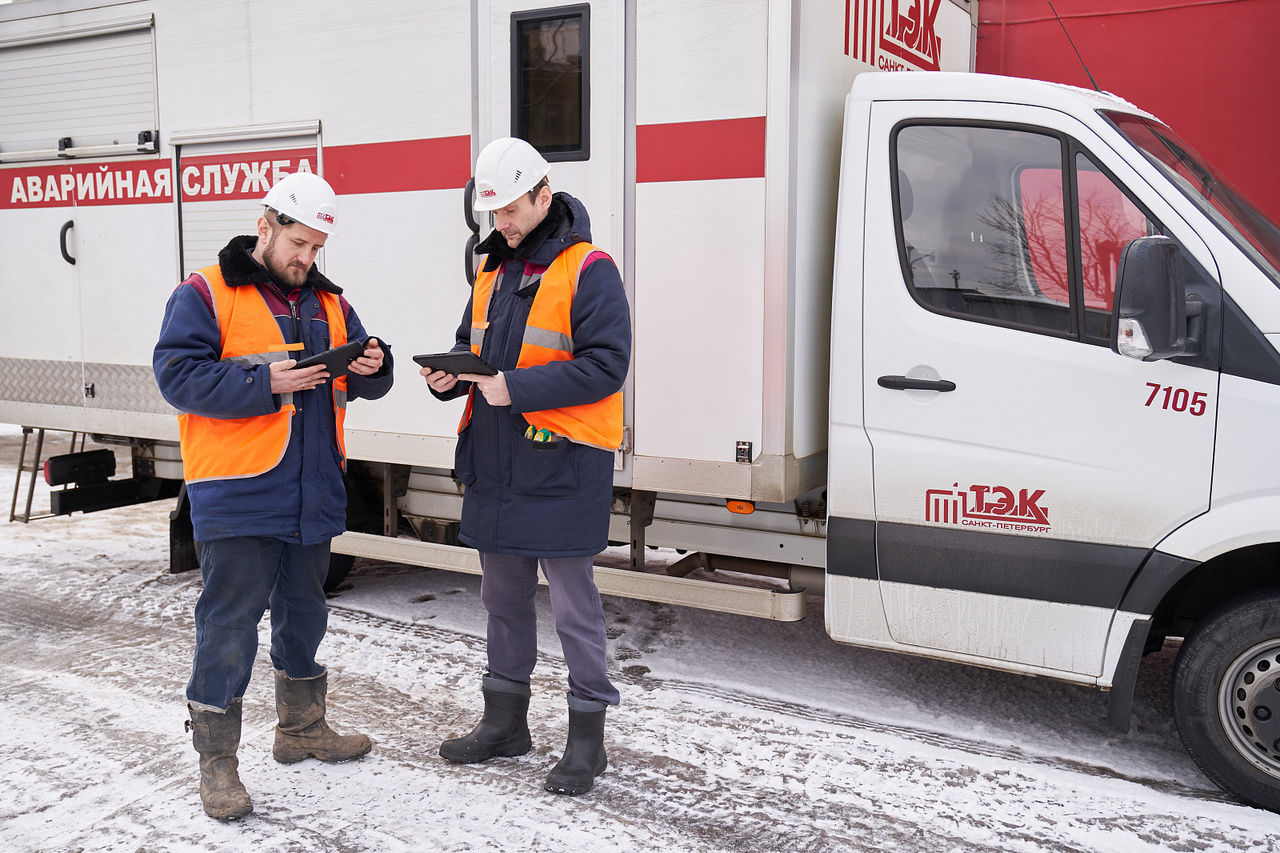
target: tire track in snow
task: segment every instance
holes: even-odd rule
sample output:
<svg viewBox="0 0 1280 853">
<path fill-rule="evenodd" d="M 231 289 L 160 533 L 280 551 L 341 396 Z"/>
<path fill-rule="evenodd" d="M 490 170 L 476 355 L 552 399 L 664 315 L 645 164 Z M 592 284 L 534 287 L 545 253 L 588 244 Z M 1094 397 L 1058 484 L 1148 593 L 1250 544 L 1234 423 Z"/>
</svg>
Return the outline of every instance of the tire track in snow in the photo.
<svg viewBox="0 0 1280 853">
<path fill-rule="evenodd" d="M 612 765 L 590 797 L 571 800 L 543 795 L 540 783 L 564 744 L 563 660 L 541 652 L 530 719 L 537 743 L 531 755 L 478 767 L 449 766 L 435 754 L 441 738 L 467 731 L 481 707 L 477 678 L 485 657 L 482 637 L 359 610 L 331 601 L 330 633 L 322 654 L 334 664 L 330 703 L 338 729 L 372 731 L 380 742 L 373 760 L 337 767 L 279 767 L 268 756 L 271 721 L 269 665 L 262 649 L 245 714 L 253 733 L 242 752 L 242 767 L 259 807 L 257 817 L 231 829 L 214 827 L 212 836 L 299 850 L 415 849 L 415 831 L 426 846 L 460 850 L 536 841 L 541 849 L 584 849 L 583 838 L 621 849 L 712 850 L 813 850 L 874 849 L 990 851 L 1109 849 L 1108 844 L 1081 845 L 1081 829 L 1114 839 L 1101 821 L 1130 801 L 1139 807 L 1120 821 L 1126 835 L 1147 841 L 1124 849 L 1263 850 L 1277 838 L 1257 837 L 1253 848 L 1226 843 L 1218 832 L 1179 833 L 1176 818 L 1118 789 L 1130 784 L 1182 799 L 1221 800 L 1216 791 L 1200 791 L 1065 758 L 1037 756 L 1006 746 L 873 720 L 715 685 L 650 677 L 633 668 L 617 674 L 628 689 L 624 708 L 610 715 L 608 741 Z M 150 795 L 117 803 L 101 790 L 47 805 L 46 817 L 62 821 L 59 847 L 116 838 L 120 849 L 135 849 L 140 827 L 152 844 L 184 840 L 172 827 L 210 833 L 194 792 L 195 759 L 178 721 L 191 643 L 191 609 L 199 589 L 195 578 L 150 574 L 149 568 L 108 577 L 72 570 L 20 586 L 0 579 L 0 634 L 8 663 L 0 664 L 0 710 L 8 714 L 57 709 L 57 723 L 75 732 L 80 685 L 139 696 L 143 713 L 174 718 L 160 728 L 114 722 L 121 730 L 105 755 L 168 802 L 158 805 Z M 1054 800 L 1066 788 L 1034 777 L 1027 769 L 1115 781 L 1093 813 Z M 152 762 L 129 761 L 129 739 L 152 742 Z M 404 822 L 386 821 L 388 803 L 404 810 Z M 44 669 L 62 673 L 50 684 L 32 674 Z M 1001 813 L 1037 811 L 1022 823 Z M 495 820 L 490 803 L 508 805 Z"/>
<path fill-rule="evenodd" d="M 759 695 L 717 685 L 670 678 L 656 678 L 628 671 L 628 666 L 618 672 L 611 672 L 611 676 L 643 691 L 670 690 L 693 696 L 706 697 L 750 708 L 765 716 L 788 717 L 848 730 L 857 730 L 885 734 L 943 749 L 949 749 L 977 756 L 1045 767 L 1089 776 L 1109 778 L 1142 786 L 1159 792 L 1192 799 L 1234 803 L 1232 799 L 1216 788 L 1191 785 L 1173 780 L 1145 777 L 1124 773 L 1113 768 L 1057 756 L 1038 755 L 1015 747 L 914 727 L 889 724 L 841 712 Z M 459 636 L 432 626 L 376 617 L 331 603 L 331 611 L 340 611 L 355 623 L 376 620 L 397 624 L 396 630 L 436 641 Z M 539 651 L 539 663 L 545 665 L 563 664 L 561 659 Z M 484 643 L 477 641 L 476 647 L 482 652 Z"/>
<path fill-rule="evenodd" d="M 660 680 L 623 672 L 618 678 L 639 689 L 627 693 L 626 709 L 610 715 L 608 744 L 613 765 L 590 798 L 621 816 L 669 825 L 674 836 L 699 838 L 713 850 L 816 849 L 1078 850 L 1080 845 L 1060 840 L 1054 819 L 1029 827 L 988 814 L 969 815 L 961 804 L 947 818 L 960 832 L 946 834 L 947 821 L 918 820 L 917 815 L 945 811 L 924 801 L 909 805 L 887 804 L 884 796 L 858 794 L 856 785 L 910 776 L 914 788 L 936 776 L 939 790 L 973 785 L 990 787 L 993 799 L 1015 810 L 1029 791 L 1045 800 L 1045 816 L 1060 811 L 1051 791 L 1035 794 L 1046 783 L 1025 774 L 1018 765 L 1031 764 L 1077 776 L 1101 776 L 1180 796 L 1194 812 L 1197 799 L 1223 800 L 1221 794 L 1130 775 L 1082 762 L 1029 755 L 1008 747 L 901 726 L 889 726 L 849 715 L 692 682 Z M 786 760 L 808 750 L 811 776 L 821 779 L 827 790 L 803 791 L 809 780 L 783 774 L 753 780 L 735 771 L 718 775 L 695 744 L 700 732 L 745 731 L 745 738 L 788 741 Z M 484 654 L 484 641 L 427 624 L 389 619 L 336 605 L 351 626 L 391 621 L 396 632 L 432 643 L 462 642 L 468 651 L 460 657 L 470 680 Z M 983 771 L 962 766 L 937 766 L 936 760 L 910 759 L 864 742 L 866 734 L 911 740 L 929 748 L 1012 763 L 1014 768 Z M 1211 842 L 1189 844 L 1181 833 L 1168 831 L 1166 816 L 1156 814 L 1125 818 L 1132 834 L 1161 841 L 1152 849 L 1216 850 L 1238 848 Z M 534 680 L 535 697 L 563 688 L 563 661 L 541 652 Z M 558 752 L 558 745 L 534 748 L 543 761 L 531 774 L 519 759 L 496 772 L 510 773 L 536 786 Z M 449 714 L 463 724 L 453 732 L 465 731 L 477 713 L 479 696 L 468 681 L 468 697 Z M 679 731 L 646 738 L 649 729 L 637 715 L 662 715 L 668 728 L 675 722 Z M 973 842 L 974 825 L 986 821 L 981 828 L 993 836 L 990 845 Z M 818 723 L 830 732 L 796 731 L 793 723 Z M 852 783 L 841 783 L 851 764 L 859 768 Z M 759 714 L 759 719 L 742 720 L 743 707 Z M 895 798 L 920 797 L 918 792 L 898 790 Z M 797 786 L 805 796 L 795 797 L 785 786 Z M 557 717 L 550 728 L 563 738 Z M 1105 823 L 1097 829 L 1102 835 L 1114 831 Z M 729 823 L 709 815 L 735 815 Z M 531 711 L 536 743 L 540 731 Z M 1088 825 L 1088 815 L 1073 820 Z M 1267 849 L 1265 840 L 1253 849 Z"/>
</svg>

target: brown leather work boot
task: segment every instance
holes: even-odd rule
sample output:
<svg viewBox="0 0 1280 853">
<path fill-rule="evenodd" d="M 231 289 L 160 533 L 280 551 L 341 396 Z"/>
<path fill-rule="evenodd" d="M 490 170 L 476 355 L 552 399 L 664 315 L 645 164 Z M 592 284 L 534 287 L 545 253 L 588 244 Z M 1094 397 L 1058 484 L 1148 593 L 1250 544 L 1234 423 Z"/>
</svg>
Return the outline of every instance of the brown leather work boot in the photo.
<svg viewBox="0 0 1280 853">
<path fill-rule="evenodd" d="M 372 741 L 364 734 L 340 735 L 330 728 L 325 720 L 327 683 L 327 671 L 311 678 L 296 679 L 288 677 L 283 670 L 275 670 L 276 701 L 279 723 L 276 729 L 273 756 L 280 763 L 295 763 L 311 756 L 325 762 L 342 762 L 362 757 L 372 749 Z"/>
<path fill-rule="evenodd" d="M 224 713 L 188 707 L 191 719 L 185 725 L 192 734 L 193 745 L 200 755 L 200 795 L 205 814 L 219 820 L 234 820 L 253 812 L 253 806 L 249 796 L 238 776 L 238 760 L 236 756 L 241 733 L 242 702 L 235 698 Z"/>
</svg>

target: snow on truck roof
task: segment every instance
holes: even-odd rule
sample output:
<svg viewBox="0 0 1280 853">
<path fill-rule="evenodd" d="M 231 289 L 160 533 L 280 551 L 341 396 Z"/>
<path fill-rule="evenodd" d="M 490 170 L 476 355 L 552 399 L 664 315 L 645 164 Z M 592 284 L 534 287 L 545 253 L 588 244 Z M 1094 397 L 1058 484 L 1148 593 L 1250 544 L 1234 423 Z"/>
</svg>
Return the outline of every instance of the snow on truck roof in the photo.
<svg viewBox="0 0 1280 853">
<path fill-rule="evenodd" d="M 857 75 L 850 93 L 851 98 L 866 100 L 945 100 L 986 101 L 1036 105 L 1078 110 L 1116 110 L 1154 118 L 1149 113 L 1113 94 L 1057 83 L 996 75 L 965 72 L 869 72 Z"/>
</svg>

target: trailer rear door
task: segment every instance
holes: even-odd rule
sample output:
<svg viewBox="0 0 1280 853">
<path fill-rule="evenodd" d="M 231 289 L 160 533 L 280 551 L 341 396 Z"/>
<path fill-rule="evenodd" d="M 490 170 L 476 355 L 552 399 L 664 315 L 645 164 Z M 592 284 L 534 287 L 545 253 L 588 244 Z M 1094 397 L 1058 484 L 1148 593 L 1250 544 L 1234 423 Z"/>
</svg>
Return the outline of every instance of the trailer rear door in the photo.
<svg viewBox="0 0 1280 853">
<path fill-rule="evenodd" d="M 582 201 L 590 217 L 592 242 L 609 253 L 617 264 L 634 311 L 634 293 L 627 266 L 627 241 L 632 233 L 629 215 L 625 145 L 630 121 L 626 85 L 627 53 L 624 3 L 619 0 L 599 0 L 554 6 L 532 0 L 477 0 L 474 6 L 474 95 L 473 156 L 492 139 L 513 135 L 529 140 L 551 164 L 551 190 L 566 192 Z M 626 437 L 615 461 L 615 485 L 631 483 L 630 439 Z M 624 390 L 624 422 L 629 436 L 633 419 L 633 377 L 628 377 Z M 490 216 L 480 217 L 481 239 L 491 230 Z"/>
<path fill-rule="evenodd" d="M 168 412 L 149 375 L 150 344 L 135 328 L 155 328 L 160 316 L 146 317 L 154 266 L 139 260 L 165 256 L 172 240 L 168 163 L 157 159 L 158 118 L 153 16 L 110 7 L 23 18 L 15 7 L 0 42 L 0 266 L 0 290 L 6 294 L 7 308 L 0 320 L 0 372 L 4 377 L 0 419 L 102 427 L 82 407 Z M 118 293 L 131 293 L 138 301 L 119 299 Z"/>
</svg>

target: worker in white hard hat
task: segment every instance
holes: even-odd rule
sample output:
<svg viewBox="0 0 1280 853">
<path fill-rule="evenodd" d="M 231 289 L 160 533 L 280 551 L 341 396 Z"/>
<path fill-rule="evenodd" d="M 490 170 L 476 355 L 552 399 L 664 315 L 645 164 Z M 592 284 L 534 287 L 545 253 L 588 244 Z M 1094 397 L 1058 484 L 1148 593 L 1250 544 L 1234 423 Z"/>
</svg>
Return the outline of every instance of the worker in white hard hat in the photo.
<svg viewBox="0 0 1280 853">
<path fill-rule="evenodd" d="M 493 231 L 475 250 L 480 257 L 472 295 L 456 334 L 455 351 L 476 353 L 498 373 L 453 375 L 426 367 L 421 371 L 434 394 L 444 400 L 467 394 L 467 407 L 459 431 L 454 470 L 465 488 L 459 539 L 478 550 L 483 573 L 481 597 L 488 614 L 487 669 L 481 683 L 485 711 L 474 731 L 441 744 L 440 755 L 453 762 L 472 763 L 529 752 L 532 740 L 526 719 L 537 646 L 534 598 L 540 565 L 548 581 L 557 630 L 568 669 L 568 736 L 565 751 L 544 782 L 548 792 L 573 795 L 588 792 L 607 763 L 603 737 L 606 709 L 620 701 L 608 674 L 604 615 L 593 575 L 593 558 L 607 546 L 615 451 L 622 441 L 622 390 L 630 359 L 630 311 L 621 278 L 612 257 L 592 244 L 588 215 L 579 200 L 549 187 L 549 164 L 527 141 L 507 137 L 487 144 L 476 161 L 474 208 L 492 214 Z"/>
<path fill-rule="evenodd" d="M 278 718 L 273 749 L 275 760 L 289 764 L 310 757 L 332 762 L 359 758 L 372 748 L 368 736 L 336 734 L 326 722 L 327 671 L 315 659 L 328 622 L 324 587 L 330 567 L 330 540 L 346 529 L 344 415 L 349 399 L 382 397 L 392 387 L 391 354 L 385 343 L 369 336 L 340 289 L 316 268 L 317 254 L 338 228 L 336 193 L 320 176 L 301 171 L 282 178 L 266 194 L 255 235 L 234 237 L 219 254 L 217 263 L 191 274 L 170 296 L 154 355 L 153 368 L 163 397 L 177 409 L 186 493 L 204 582 L 195 610 L 196 639 L 192 673 L 186 692 L 193 743 L 200 757 L 200 795 L 205 813 L 226 821 L 252 812 L 252 802 L 237 773 L 242 705 L 257 648 L 258 623 L 269 604 L 272 627 L 271 651 Z M 299 360 L 348 345 L 349 354 L 326 363 L 295 369 Z"/>
</svg>

